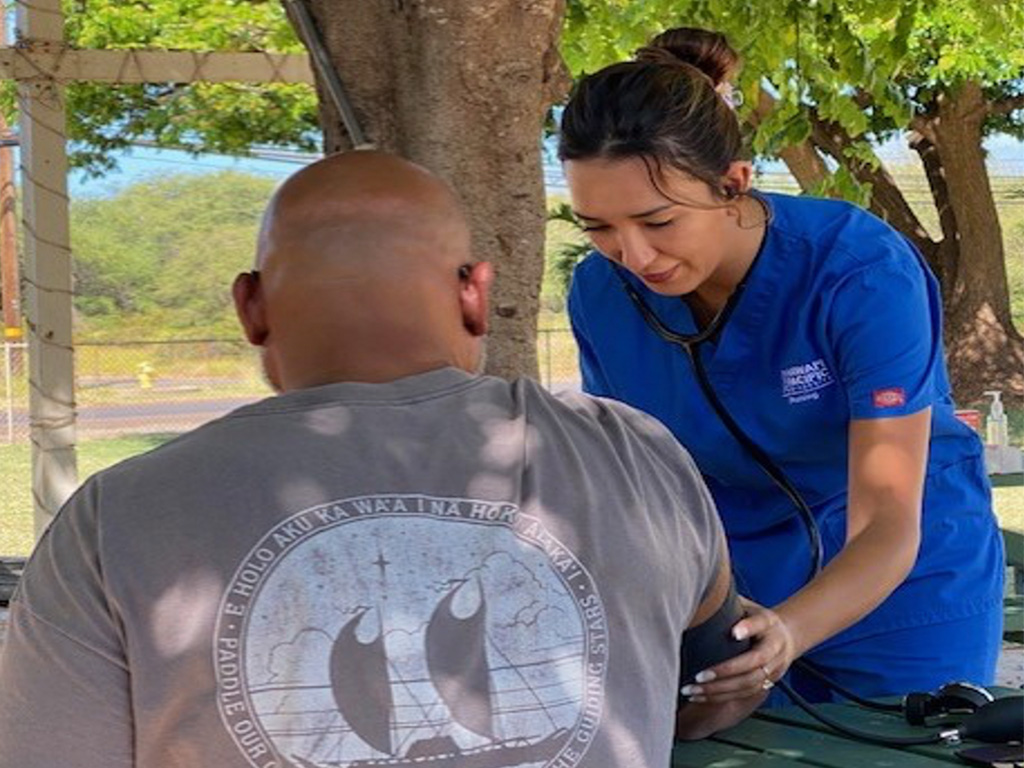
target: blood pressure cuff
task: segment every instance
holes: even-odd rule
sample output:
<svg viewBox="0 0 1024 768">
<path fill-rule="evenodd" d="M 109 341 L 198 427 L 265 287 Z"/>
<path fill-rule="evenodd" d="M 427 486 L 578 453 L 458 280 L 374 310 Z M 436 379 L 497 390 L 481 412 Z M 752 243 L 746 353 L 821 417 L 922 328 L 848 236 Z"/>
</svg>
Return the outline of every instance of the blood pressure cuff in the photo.
<svg viewBox="0 0 1024 768">
<path fill-rule="evenodd" d="M 709 618 L 697 626 L 686 630 L 683 635 L 680 654 L 680 687 L 694 682 L 694 678 L 699 672 L 747 651 L 751 645 L 750 639 L 736 640 L 732 635 L 732 628 L 745 614 L 733 583 L 721 607 Z"/>
</svg>

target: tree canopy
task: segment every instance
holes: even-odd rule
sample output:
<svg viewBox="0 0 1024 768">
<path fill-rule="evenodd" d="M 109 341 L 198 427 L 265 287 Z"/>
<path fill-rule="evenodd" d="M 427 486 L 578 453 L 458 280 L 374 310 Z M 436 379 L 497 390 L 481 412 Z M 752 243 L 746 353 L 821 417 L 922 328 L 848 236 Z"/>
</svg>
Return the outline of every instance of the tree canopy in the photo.
<svg viewBox="0 0 1024 768">
<path fill-rule="evenodd" d="M 880 165 L 871 144 L 913 127 L 914 118 L 934 112 L 937 99 L 971 81 L 983 87 L 990 112 L 982 133 L 1001 132 L 1024 138 L 1024 32 L 1024 4 L 968 0 L 942 0 L 926 3 L 916 0 L 818 0 L 814 2 L 752 3 L 742 0 L 648 0 L 642 4 L 619 0 L 569 0 L 563 51 L 574 75 L 627 58 L 654 34 L 671 26 L 703 26 L 723 32 L 745 60 L 738 84 L 744 95 L 743 116 L 768 112 L 759 119 L 752 147 L 758 155 L 774 155 L 811 137 L 816 120 L 839 125 L 850 139 L 836 149 L 851 162 L 839 165 L 814 192 L 840 191 L 844 196 L 867 203 L 870 191 L 849 171 L 852 164 Z M 764 96 L 771 98 L 770 110 L 764 110 Z"/>
<path fill-rule="evenodd" d="M 623 58 L 661 29 L 682 24 L 723 30 L 745 60 L 738 84 L 746 98 L 740 114 L 752 127 L 752 146 L 757 155 L 782 157 L 805 192 L 846 197 L 867 205 L 907 235 L 928 259 L 943 285 L 952 368 L 959 390 L 970 400 L 982 388 L 1005 384 L 1024 394 L 1024 342 L 1011 322 L 1002 235 L 981 141 L 995 131 L 1024 138 L 1024 4 L 971 0 L 824 0 L 760 3 L 738 0 L 567 0 L 562 52 L 574 75 Z M 73 85 L 68 94 L 74 163 L 99 173 L 109 166 L 113 152 L 137 141 L 242 154 L 253 144 L 314 148 L 324 128 L 330 145 L 337 133 L 330 108 L 319 110 L 313 90 L 303 86 L 197 85 Z M 279 0 L 66 0 L 68 42 L 80 48 L 275 51 L 302 51 Z M 347 61 L 367 82 L 396 76 L 396 52 L 378 40 L 367 41 L 369 54 L 345 34 L 360 25 L 398 35 L 398 27 L 376 26 L 385 15 L 399 25 L 427 23 L 417 8 L 400 4 L 386 13 L 367 4 L 312 0 L 329 44 L 339 43 L 338 56 L 357 47 L 373 61 Z M 916 152 L 934 205 L 913 205 L 873 149 L 877 142 L 899 132 Z M 401 83 L 377 83 L 372 89 L 361 80 L 351 83 L 357 94 L 409 94 Z M 444 77 L 436 83 L 422 73 L 440 70 L 415 55 L 409 67 L 446 95 Z M 474 145 L 471 115 L 449 155 Z M 477 125 L 495 108 L 493 88 L 475 111 Z M 533 281 L 503 270 L 529 294 Z M 461 76 L 490 69 L 467 64 Z M 520 121 L 514 132 L 534 131 L 528 121 Z M 417 137 L 408 146 L 422 148 L 431 144 Z M 490 3 L 510 14 L 519 6 Z M 486 35 L 486 27 L 467 29 L 465 34 Z M 520 259 L 523 273 L 537 271 Z M 515 309 L 498 302 L 510 318 Z M 422 103 L 409 110 L 423 116 Z M 451 55 L 442 45 L 434 55 Z M 485 59 L 495 46 L 481 48 Z"/>
<path fill-rule="evenodd" d="M 813 2 L 751 3 L 746 0 L 649 0 L 643 4 L 617 0 L 569 0 L 563 52 L 576 75 L 627 57 L 655 33 L 672 26 L 699 26 L 724 32 L 745 61 L 737 84 L 745 96 L 740 115 L 750 124 L 755 154 L 782 157 L 806 193 L 847 197 L 868 206 L 915 242 L 939 277 L 946 306 L 946 337 L 955 389 L 964 402 L 995 386 L 1024 397 L 1024 344 L 1011 319 L 1001 226 L 981 142 L 993 131 L 1024 138 L 1024 4 L 968 0 L 903 0 L 817 0 Z M 901 131 L 919 157 L 933 204 L 929 210 L 914 206 L 874 150 L 875 144 Z"/>
</svg>

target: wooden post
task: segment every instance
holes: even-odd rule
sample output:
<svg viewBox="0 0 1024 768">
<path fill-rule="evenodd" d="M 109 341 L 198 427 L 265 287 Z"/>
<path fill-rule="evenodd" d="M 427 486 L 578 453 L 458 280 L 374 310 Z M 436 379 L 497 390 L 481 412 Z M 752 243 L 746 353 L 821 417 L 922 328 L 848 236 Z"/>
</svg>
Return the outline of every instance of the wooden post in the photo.
<svg viewBox="0 0 1024 768">
<path fill-rule="evenodd" d="M 65 46 L 61 0 L 17 0 L 18 47 L 0 46 L 0 78 L 17 80 L 20 115 L 24 247 L 25 317 L 28 333 L 33 498 L 36 533 L 39 537 L 77 485 L 74 368 L 72 332 L 72 261 L 69 243 L 69 205 L 67 187 L 66 117 L 63 83 L 75 81 L 114 82 L 283 82 L 313 84 L 313 75 L 308 56 L 299 54 L 157 51 L 77 51 Z"/>
<path fill-rule="evenodd" d="M 51 78 L 40 77 L 19 81 L 18 91 L 22 148 L 22 174 L 28 339 L 34 518 L 37 537 L 45 530 L 62 504 L 77 487 L 77 476 L 72 327 L 72 263 L 69 242 L 69 210 L 67 190 L 66 118 L 63 86 Z M 60 0 L 32 0 L 32 4 L 18 4 L 17 23 L 22 44 L 33 49 L 59 48 L 63 46 L 64 22 Z"/>
</svg>

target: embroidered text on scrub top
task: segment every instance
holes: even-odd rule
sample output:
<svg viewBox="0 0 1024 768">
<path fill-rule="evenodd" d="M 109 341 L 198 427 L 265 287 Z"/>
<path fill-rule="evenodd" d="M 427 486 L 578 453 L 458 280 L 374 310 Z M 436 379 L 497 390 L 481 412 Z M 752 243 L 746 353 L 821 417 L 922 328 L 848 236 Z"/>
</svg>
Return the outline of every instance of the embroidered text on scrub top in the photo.
<svg viewBox="0 0 1024 768">
<path fill-rule="evenodd" d="M 782 387 L 782 395 L 788 399 L 790 405 L 819 398 L 818 391 L 834 384 L 835 380 L 823 359 L 819 358 L 811 362 L 786 368 L 781 371 Z"/>
</svg>

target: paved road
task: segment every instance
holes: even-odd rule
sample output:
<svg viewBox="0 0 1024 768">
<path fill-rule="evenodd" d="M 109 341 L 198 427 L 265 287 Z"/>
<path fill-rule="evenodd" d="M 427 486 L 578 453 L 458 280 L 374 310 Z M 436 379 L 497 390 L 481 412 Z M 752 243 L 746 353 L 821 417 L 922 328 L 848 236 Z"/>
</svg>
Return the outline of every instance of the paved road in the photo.
<svg viewBox="0 0 1024 768">
<path fill-rule="evenodd" d="M 79 437 L 94 437 L 147 432 L 182 432 L 223 415 L 238 407 L 256 401 L 258 397 L 243 398 L 227 398 L 207 400 L 173 400 L 126 404 L 85 405 L 79 407 L 77 422 Z M 28 432 L 28 412 L 24 409 L 14 409 L 14 420 L 16 435 L 21 436 Z M 0 415 L 0 434 L 7 434 L 6 413 Z"/>
<path fill-rule="evenodd" d="M 260 396 L 207 399 L 176 399 L 171 396 L 165 400 L 131 403 L 116 403 L 89 405 L 79 405 L 77 424 L 79 437 L 104 437 L 125 434 L 161 432 L 183 432 L 225 414 L 238 407 L 259 400 Z M 28 432 L 28 412 L 26 408 L 15 408 L 13 412 L 15 439 L 24 439 Z M 579 383 L 572 381 L 559 381 L 552 384 L 551 389 L 557 391 L 579 390 Z M 6 439 L 8 425 L 6 412 L 0 402 L 0 441 Z"/>
<path fill-rule="evenodd" d="M 78 416 L 78 431 L 81 436 L 106 436 L 142 432 L 182 432 L 219 417 L 239 407 L 260 399 L 256 397 L 240 398 L 236 397 L 211 400 L 172 400 L 146 403 L 93 405 L 81 407 Z"/>
<path fill-rule="evenodd" d="M 212 418 L 259 399 L 255 397 L 247 398 L 231 398 L 211 400 L 193 400 L 167 401 L 127 404 L 88 405 L 79 408 L 78 416 L 80 423 L 103 423 L 115 421 L 155 418 L 161 419 L 176 416 L 196 416 L 200 415 Z"/>
</svg>

